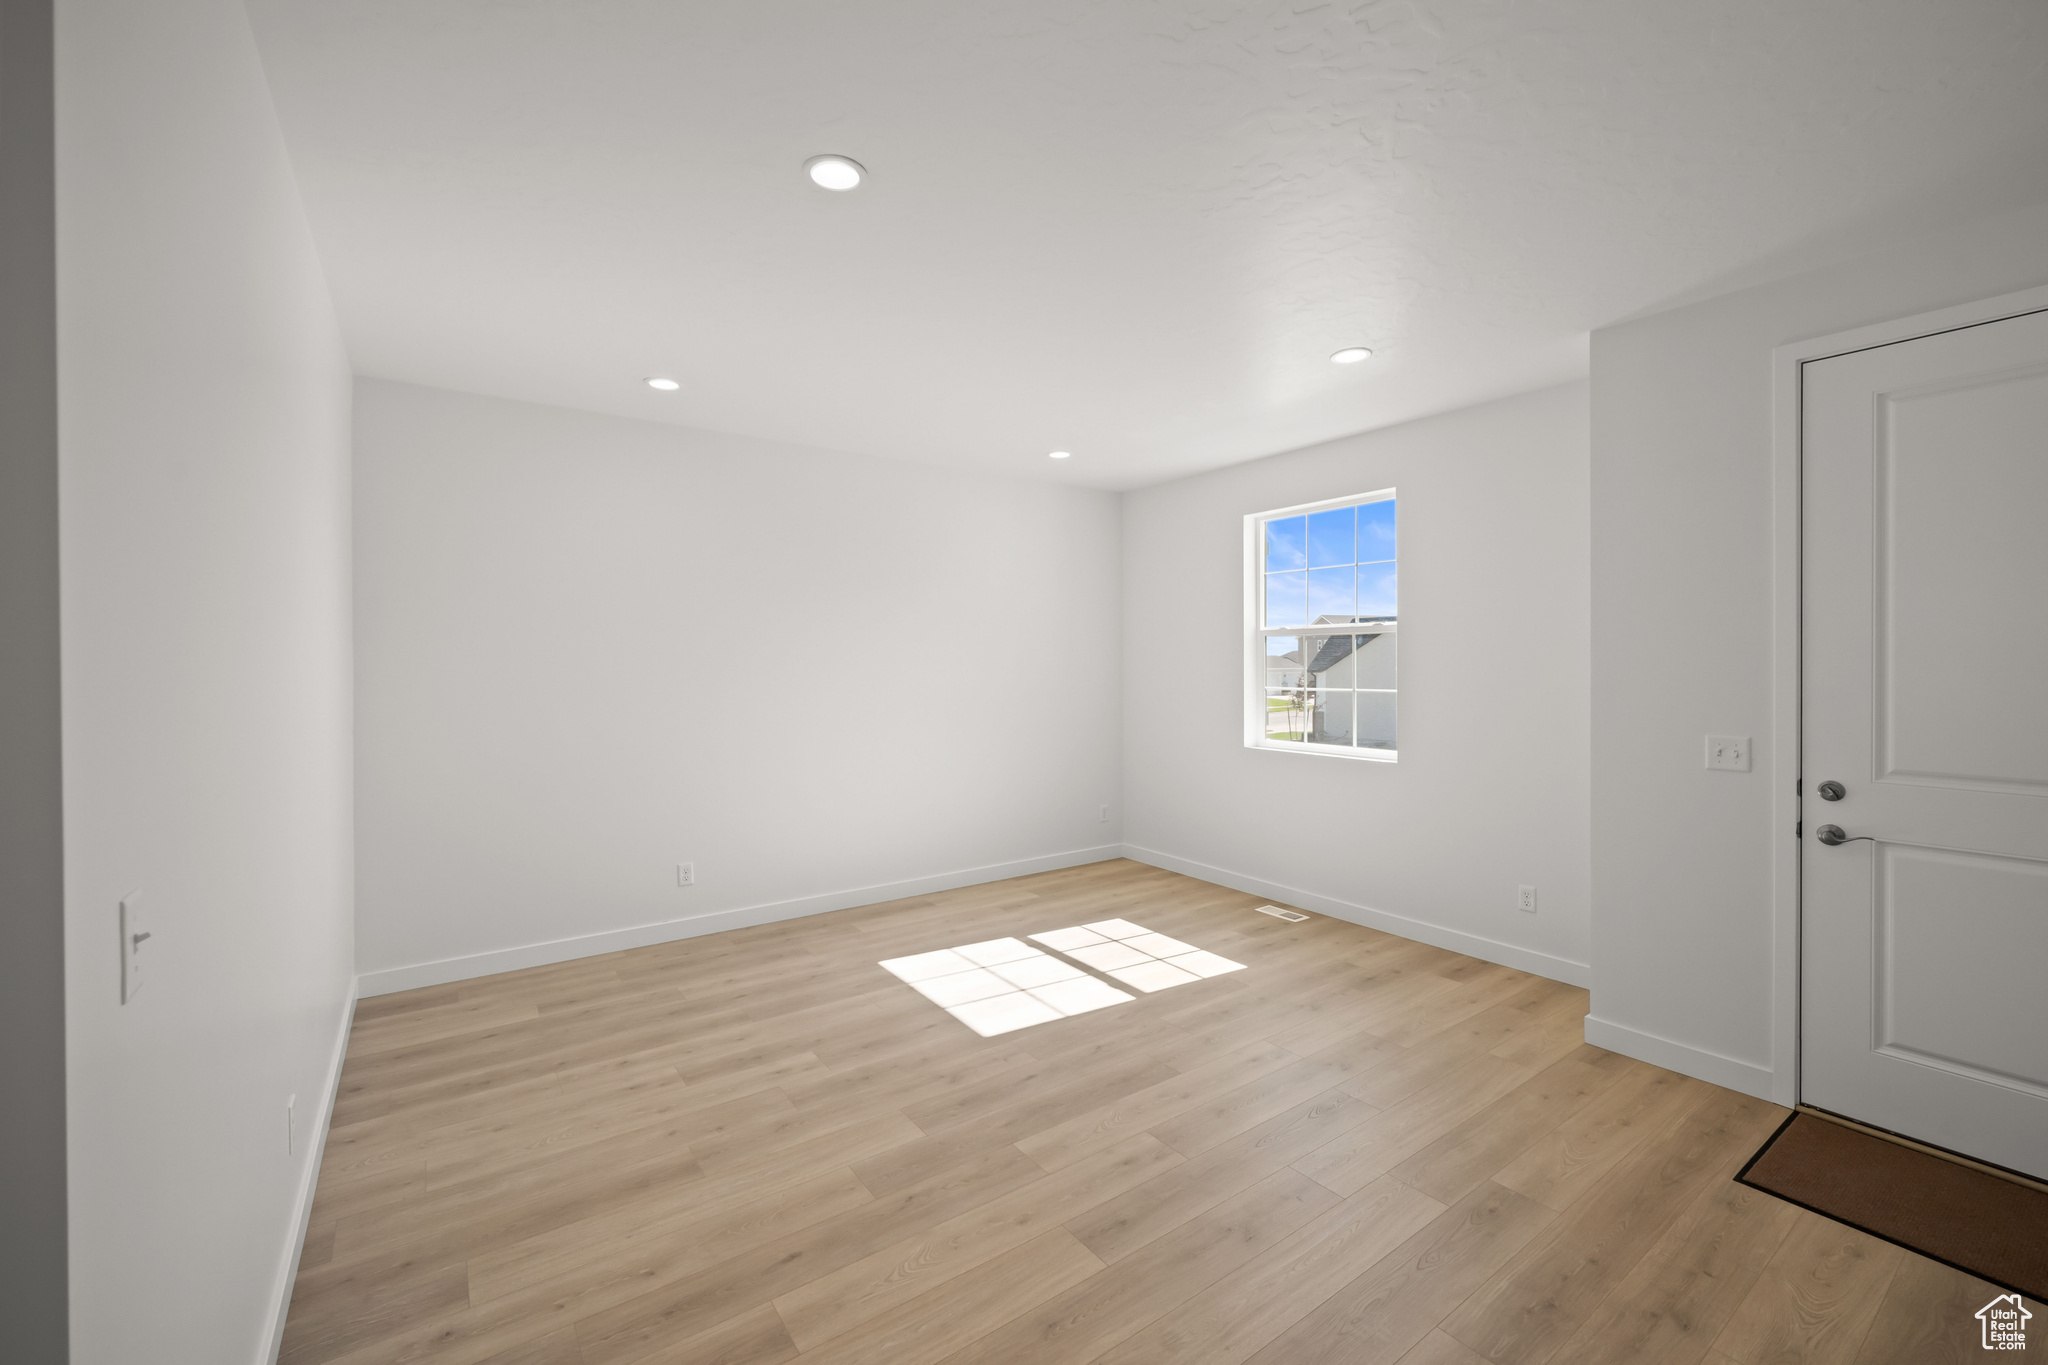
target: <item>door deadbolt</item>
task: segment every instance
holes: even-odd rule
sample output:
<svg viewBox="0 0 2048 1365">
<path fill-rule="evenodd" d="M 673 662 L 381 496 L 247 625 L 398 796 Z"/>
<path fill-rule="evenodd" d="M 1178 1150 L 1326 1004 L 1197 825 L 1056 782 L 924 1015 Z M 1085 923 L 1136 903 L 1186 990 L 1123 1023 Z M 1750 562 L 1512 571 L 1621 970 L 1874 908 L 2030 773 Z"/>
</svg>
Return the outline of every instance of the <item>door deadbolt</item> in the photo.
<svg viewBox="0 0 2048 1365">
<path fill-rule="evenodd" d="M 1833 802 L 1842 800 L 1846 794 L 1846 789 L 1839 781 L 1829 780 L 1820 783 L 1816 790 L 1822 799 Z"/>
</svg>

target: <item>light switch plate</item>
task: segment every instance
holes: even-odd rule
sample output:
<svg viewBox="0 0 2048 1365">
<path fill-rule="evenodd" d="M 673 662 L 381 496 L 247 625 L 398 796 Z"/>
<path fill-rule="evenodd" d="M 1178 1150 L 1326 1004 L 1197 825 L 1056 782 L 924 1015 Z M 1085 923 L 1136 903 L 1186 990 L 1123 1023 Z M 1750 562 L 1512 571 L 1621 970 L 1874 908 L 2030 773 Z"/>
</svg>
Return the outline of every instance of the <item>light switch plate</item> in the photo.
<svg viewBox="0 0 2048 1365">
<path fill-rule="evenodd" d="M 140 892 L 128 894 L 120 903 L 119 919 L 122 974 L 122 1004 L 132 1001 L 141 988 L 143 980 L 142 953 L 150 934 L 143 914 Z"/>
<path fill-rule="evenodd" d="M 1705 765 L 1708 769 L 1741 772 L 1751 771 L 1751 739 L 1746 736 L 1708 735 L 1705 741 Z"/>
</svg>

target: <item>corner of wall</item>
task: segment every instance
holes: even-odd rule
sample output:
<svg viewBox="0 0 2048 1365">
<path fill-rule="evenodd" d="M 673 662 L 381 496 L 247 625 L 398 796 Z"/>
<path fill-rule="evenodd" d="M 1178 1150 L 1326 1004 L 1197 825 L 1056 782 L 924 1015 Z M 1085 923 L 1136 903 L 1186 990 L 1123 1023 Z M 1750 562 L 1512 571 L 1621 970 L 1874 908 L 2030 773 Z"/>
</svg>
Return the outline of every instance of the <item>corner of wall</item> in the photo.
<svg viewBox="0 0 2048 1365">
<path fill-rule="evenodd" d="M 1589 1044 L 1761 1099 L 1790 1106 L 1793 1101 L 1787 1087 L 1771 1069 L 1653 1034 L 1591 1014 L 1585 1020 L 1585 1039 Z"/>
<path fill-rule="evenodd" d="M 273 1294 L 273 1306 L 259 1365 L 278 1365 L 294 1287 L 313 1208 L 324 1151 L 333 1116 L 359 992 L 357 985 L 352 982 L 340 1013 L 339 1027 L 329 1061 L 316 1122 L 312 1125 L 304 1147 L 303 1169 L 299 1181 L 292 1229 L 288 1235 Z"/>
<path fill-rule="evenodd" d="M 1590 986 L 1591 970 L 1587 964 L 1542 953 L 1514 945 L 1217 867 L 1127 843 L 1119 850 L 1122 857 L 1317 913 L 1582 988 Z"/>
<path fill-rule="evenodd" d="M 373 997 L 733 930 L 1114 859 L 1125 855 L 1119 845 L 1094 847 L 779 902 L 761 904 L 509 948 L 370 971 L 357 977 L 357 997 Z"/>
</svg>

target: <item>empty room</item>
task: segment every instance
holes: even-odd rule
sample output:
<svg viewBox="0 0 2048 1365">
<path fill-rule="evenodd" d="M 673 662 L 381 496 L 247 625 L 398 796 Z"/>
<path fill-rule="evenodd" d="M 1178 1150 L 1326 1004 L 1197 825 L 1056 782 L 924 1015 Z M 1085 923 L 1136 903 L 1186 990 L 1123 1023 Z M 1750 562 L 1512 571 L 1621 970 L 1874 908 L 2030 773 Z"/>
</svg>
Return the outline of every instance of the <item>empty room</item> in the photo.
<svg viewBox="0 0 2048 1365">
<path fill-rule="evenodd" d="M 0 1361 L 37 1365 L 1947 1365 L 2048 1346 L 2048 4 L 2013 0 L 0 0 Z"/>
</svg>

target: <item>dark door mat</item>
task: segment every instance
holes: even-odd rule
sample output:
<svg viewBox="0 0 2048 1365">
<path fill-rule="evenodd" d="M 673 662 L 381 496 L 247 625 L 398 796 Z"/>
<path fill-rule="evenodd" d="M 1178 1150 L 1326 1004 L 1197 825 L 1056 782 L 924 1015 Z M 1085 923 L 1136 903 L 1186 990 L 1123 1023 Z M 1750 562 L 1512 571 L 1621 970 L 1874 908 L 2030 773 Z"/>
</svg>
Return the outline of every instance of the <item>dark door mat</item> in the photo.
<svg viewBox="0 0 2048 1365">
<path fill-rule="evenodd" d="M 1736 1176 L 1737 1181 L 2035 1300 L 2048 1300 L 2048 1192 L 1803 1112 L 1794 1112 Z"/>
</svg>

